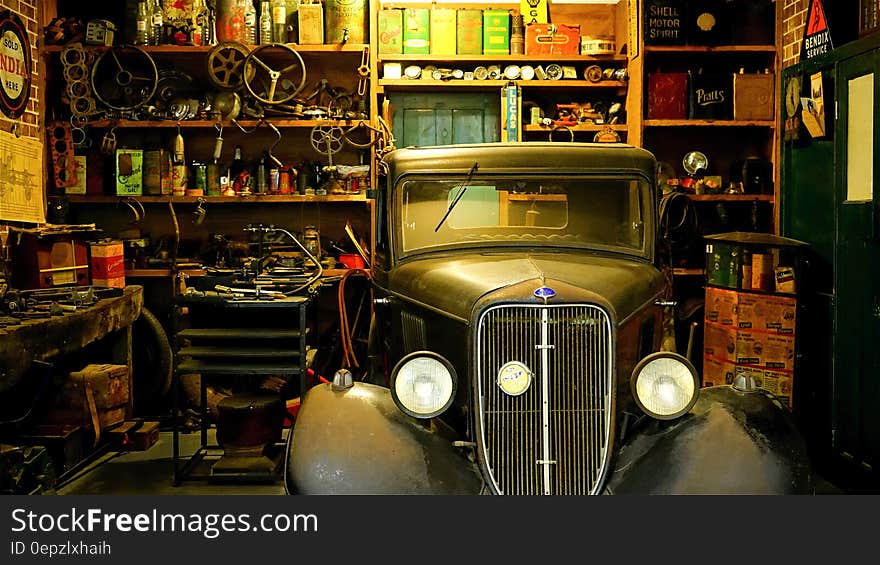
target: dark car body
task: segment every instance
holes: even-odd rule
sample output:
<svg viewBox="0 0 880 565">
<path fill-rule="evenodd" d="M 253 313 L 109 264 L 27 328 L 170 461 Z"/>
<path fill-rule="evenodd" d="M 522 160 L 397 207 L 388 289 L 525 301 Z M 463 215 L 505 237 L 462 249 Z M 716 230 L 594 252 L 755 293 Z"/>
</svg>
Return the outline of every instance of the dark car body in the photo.
<svg viewBox="0 0 880 565">
<path fill-rule="evenodd" d="M 688 412 L 670 421 L 648 417 L 635 400 L 629 378 L 640 361 L 660 348 L 668 284 L 657 260 L 656 160 L 649 152 L 621 144 L 519 143 L 401 149 L 387 156 L 376 202 L 376 252 L 371 266 L 375 304 L 371 341 L 374 360 L 369 371 L 350 386 L 340 382 L 315 386 L 306 394 L 289 440 L 285 478 L 290 493 L 511 494 L 577 495 L 607 493 L 789 493 L 807 490 L 809 473 L 804 445 L 786 408 L 766 393 L 724 386 L 703 389 Z M 449 362 L 456 377 L 452 402 L 438 416 L 419 420 L 402 411 L 388 387 L 393 367 L 425 351 Z M 500 386 L 500 372 L 511 361 L 530 370 L 527 390 L 513 394 Z"/>
</svg>

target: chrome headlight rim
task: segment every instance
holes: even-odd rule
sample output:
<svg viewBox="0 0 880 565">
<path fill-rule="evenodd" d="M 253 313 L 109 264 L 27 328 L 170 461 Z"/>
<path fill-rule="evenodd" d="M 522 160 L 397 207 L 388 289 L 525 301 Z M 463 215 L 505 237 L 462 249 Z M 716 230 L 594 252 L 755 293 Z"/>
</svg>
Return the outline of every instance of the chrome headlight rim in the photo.
<svg viewBox="0 0 880 565">
<path fill-rule="evenodd" d="M 633 370 L 630 380 L 631 393 L 638 407 L 646 414 L 653 418 L 666 421 L 680 418 L 689 412 L 696 403 L 699 397 L 700 385 L 700 377 L 694 365 L 685 357 L 677 353 L 668 351 L 659 351 L 651 354 L 643 358 L 636 366 Z M 639 396 L 637 389 L 637 385 L 638 379 L 643 369 L 651 362 L 663 358 L 668 358 L 680 362 L 689 372 L 693 380 L 694 392 L 689 402 L 679 410 L 670 414 L 659 414 L 652 411 L 643 404 Z"/>
<path fill-rule="evenodd" d="M 454 367 L 450 361 L 438 353 L 431 351 L 424 350 L 410 353 L 401 358 L 392 370 L 390 381 L 390 389 L 393 401 L 400 410 L 410 416 L 419 419 L 431 419 L 439 416 L 444 413 L 450 408 L 454 401 L 458 390 L 458 381 L 457 374 Z M 425 357 L 430 358 L 439 362 L 444 366 L 449 373 L 451 380 L 451 391 L 448 399 L 440 408 L 430 413 L 422 413 L 414 411 L 405 406 L 398 396 L 396 387 L 397 379 L 401 369 L 409 362 L 415 359 Z"/>
</svg>

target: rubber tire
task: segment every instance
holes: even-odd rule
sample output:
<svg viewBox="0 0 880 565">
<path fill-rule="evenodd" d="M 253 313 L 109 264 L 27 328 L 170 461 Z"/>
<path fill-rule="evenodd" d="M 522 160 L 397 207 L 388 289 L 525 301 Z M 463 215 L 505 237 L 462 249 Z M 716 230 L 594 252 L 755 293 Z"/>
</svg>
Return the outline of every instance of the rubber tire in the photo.
<svg viewBox="0 0 880 565">
<path fill-rule="evenodd" d="M 159 399 L 167 394 L 171 388 L 173 365 L 173 352 L 167 334 L 157 317 L 146 308 L 142 308 L 140 316 L 136 319 L 133 325 L 132 356 L 134 399 L 137 407 L 149 407 L 154 405 Z"/>
</svg>

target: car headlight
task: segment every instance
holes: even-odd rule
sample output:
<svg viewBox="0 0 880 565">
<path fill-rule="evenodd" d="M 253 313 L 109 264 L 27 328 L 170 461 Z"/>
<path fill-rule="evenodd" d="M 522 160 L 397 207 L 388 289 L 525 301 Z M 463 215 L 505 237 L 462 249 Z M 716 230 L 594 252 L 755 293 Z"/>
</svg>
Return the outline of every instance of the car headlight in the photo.
<svg viewBox="0 0 880 565">
<path fill-rule="evenodd" d="M 425 350 L 408 354 L 394 368 L 391 378 L 391 391 L 394 401 L 402 411 L 416 418 L 433 418 L 443 413 L 451 404 L 455 394 L 457 378 L 452 364 L 440 355 Z"/>
<path fill-rule="evenodd" d="M 632 392 L 639 407 L 649 415 L 657 419 L 666 420 L 677 418 L 690 411 L 697 399 L 699 390 L 699 379 L 696 370 L 688 360 L 680 355 L 670 352 L 658 352 L 645 357 L 634 369 L 631 380 Z"/>
</svg>

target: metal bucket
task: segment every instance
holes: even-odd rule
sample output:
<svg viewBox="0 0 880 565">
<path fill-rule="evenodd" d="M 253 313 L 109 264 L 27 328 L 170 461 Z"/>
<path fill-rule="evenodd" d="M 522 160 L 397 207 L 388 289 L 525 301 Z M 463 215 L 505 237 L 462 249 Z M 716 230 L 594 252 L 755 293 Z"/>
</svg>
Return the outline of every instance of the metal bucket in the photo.
<svg viewBox="0 0 880 565">
<path fill-rule="evenodd" d="M 325 43 L 329 44 L 336 43 L 343 43 L 346 28 L 348 32 L 347 43 L 366 43 L 366 30 L 367 0 L 325 0 Z"/>
</svg>

